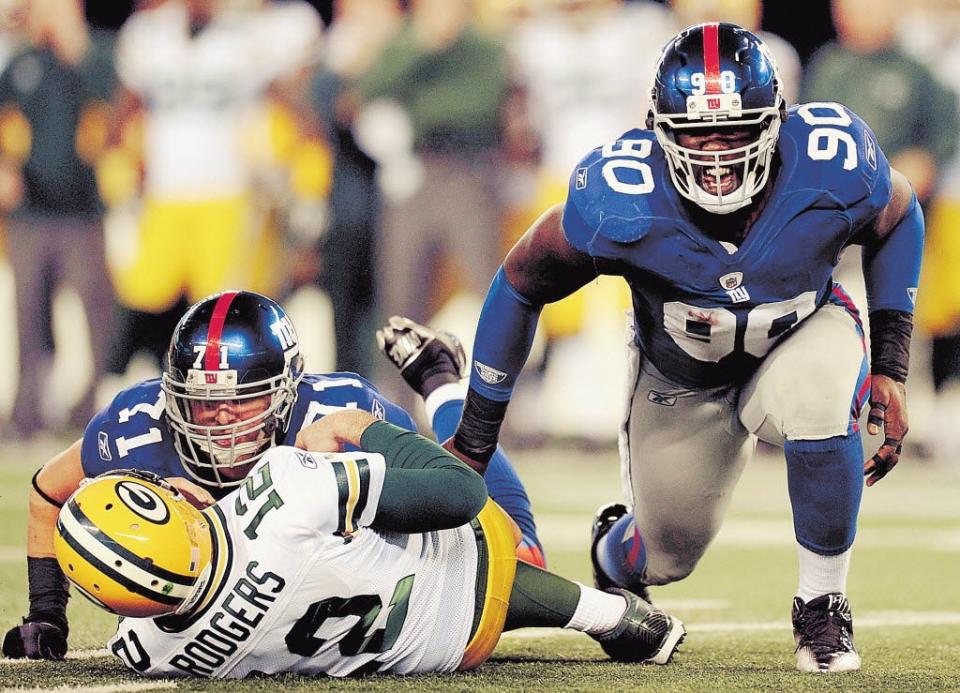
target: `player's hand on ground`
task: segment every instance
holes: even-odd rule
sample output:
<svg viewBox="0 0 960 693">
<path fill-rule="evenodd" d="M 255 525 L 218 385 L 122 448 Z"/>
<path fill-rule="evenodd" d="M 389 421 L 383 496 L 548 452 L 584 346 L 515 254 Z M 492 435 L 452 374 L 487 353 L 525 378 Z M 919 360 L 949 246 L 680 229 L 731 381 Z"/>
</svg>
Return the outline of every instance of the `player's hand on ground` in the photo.
<svg viewBox="0 0 960 693">
<path fill-rule="evenodd" d="M 176 488 L 193 506 L 199 509 L 203 509 L 212 505 L 216 502 L 213 496 L 206 490 L 197 484 L 183 477 L 169 477 L 165 480 Z"/>
<path fill-rule="evenodd" d="M 361 436 L 364 430 L 378 419 L 368 412 L 357 409 L 345 409 L 327 415 L 301 430 L 297 435 L 295 442 L 295 446 L 310 452 L 341 452 L 346 444 L 359 446 Z"/>
<path fill-rule="evenodd" d="M 867 478 L 866 485 L 871 486 L 879 481 L 898 463 L 902 448 L 902 442 L 908 431 L 908 418 L 906 406 L 906 389 L 904 384 L 882 375 L 873 375 L 867 430 L 870 435 L 876 435 L 883 430 L 884 440 L 876 454 L 864 463 L 864 473 Z"/>
<path fill-rule="evenodd" d="M 67 632 L 62 628 L 54 623 L 43 621 L 28 621 L 12 628 L 6 633 L 1 647 L 3 655 L 9 658 L 18 658 L 60 660 L 64 659 L 67 651 Z"/>
</svg>

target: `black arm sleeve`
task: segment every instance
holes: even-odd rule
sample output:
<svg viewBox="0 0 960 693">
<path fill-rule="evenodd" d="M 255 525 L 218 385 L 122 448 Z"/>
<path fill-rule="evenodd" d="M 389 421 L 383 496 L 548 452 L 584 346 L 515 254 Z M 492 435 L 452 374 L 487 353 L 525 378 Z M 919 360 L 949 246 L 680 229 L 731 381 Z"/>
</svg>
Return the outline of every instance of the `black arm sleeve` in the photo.
<svg viewBox="0 0 960 693">
<path fill-rule="evenodd" d="M 882 309 L 873 311 L 869 314 L 871 346 L 871 373 L 879 375 L 885 375 L 900 383 L 905 382 L 908 374 L 909 354 L 913 323 L 911 314 L 903 311 Z"/>
<path fill-rule="evenodd" d="M 415 433 L 380 420 L 370 425 L 361 437 L 362 450 L 383 454 L 387 467 L 377 513 L 371 526 L 378 529 L 410 533 L 445 529 L 460 526 L 475 517 L 487 501 L 487 490 L 482 477 L 437 444 Z"/>
</svg>

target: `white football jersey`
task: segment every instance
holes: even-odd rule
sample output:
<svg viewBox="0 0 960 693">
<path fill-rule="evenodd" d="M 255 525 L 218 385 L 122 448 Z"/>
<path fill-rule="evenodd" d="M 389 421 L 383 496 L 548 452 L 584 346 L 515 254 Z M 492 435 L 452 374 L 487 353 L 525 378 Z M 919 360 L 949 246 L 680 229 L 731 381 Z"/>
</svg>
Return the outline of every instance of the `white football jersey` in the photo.
<svg viewBox="0 0 960 693">
<path fill-rule="evenodd" d="M 316 11 L 306 3 L 294 2 L 268 6 L 260 11 L 220 11 L 202 31 L 190 37 L 188 12 L 180 0 L 171 0 L 156 8 L 133 13 L 119 34 L 116 65 L 122 83 L 142 98 L 146 106 L 145 135 L 146 191 L 151 196 L 187 200 L 239 195 L 247 189 L 249 174 L 242 147 L 245 129 L 270 82 L 306 64 L 317 52 L 322 26 Z"/>
<path fill-rule="evenodd" d="M 514 63 L 519 78 L 527 88 L 531 117 L 542 142 L 543 167 L 565 179 L 584 154 L 600 142 L 611 141 L 626 130 L 643 123 L 649 104 L 649 92 L 659 52 L 674 30 L 670 14 L 662 7 L 649 2 L 583 10 L 584 17 L 563 11 L 536 14 L 515 33 L 511 46 Z"/>
<path fill-rule="evenodd" d="M 455 529 L 415 534 L 382 532 L 368 528 L 378 509 L 385 471 L 383 456 L 369 453 L 318 454 L 281 446 L 268 453 L 254 468 L 243 486 L 206 511 L 217 546 L 209 579 L 190 618 L 164 617 L 153 619 L 122 619 L 108 647 L 129 667 L 146 676 L 192 676 L 240 678 L 255 672 L 267 674 L 286 672 L 340 676 L 377 671 L 401 674 L 454 671 L 461 663 L 474 621 L 478 552 L 474 531 L 469 524 Z"/>
</svg>

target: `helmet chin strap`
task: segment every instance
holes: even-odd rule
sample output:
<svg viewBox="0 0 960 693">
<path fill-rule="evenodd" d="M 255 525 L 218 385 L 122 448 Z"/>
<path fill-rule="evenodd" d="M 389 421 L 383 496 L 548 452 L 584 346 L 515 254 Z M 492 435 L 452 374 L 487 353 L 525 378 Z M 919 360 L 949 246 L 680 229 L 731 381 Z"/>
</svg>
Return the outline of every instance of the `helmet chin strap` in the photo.
<svg viewBox="0 0 960 693">
<path fill-rule="evenodd" d="M 190 592 L 173 613 L 175 615 L 181 615 L 191 612 L 194 607 L 197 606 L 199 599 L 203 593 L 204 589 L 212 574 L 212 563 L 208 563 L 196 580 Z"/>
</svg>

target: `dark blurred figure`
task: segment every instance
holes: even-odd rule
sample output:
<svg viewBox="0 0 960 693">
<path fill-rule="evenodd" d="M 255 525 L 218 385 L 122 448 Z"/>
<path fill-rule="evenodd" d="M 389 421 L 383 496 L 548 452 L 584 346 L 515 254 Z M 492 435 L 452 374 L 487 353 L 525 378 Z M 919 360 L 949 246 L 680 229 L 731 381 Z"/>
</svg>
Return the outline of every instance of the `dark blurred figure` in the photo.
<svg viewBox="0 0 960 693">
<path fill-rule="evenodd" d="M 351 129 L 351 109 L 343 90 L 368 69 L 401 25 L 402 17 L 398 0 L 352 0 L 337 5 L 336 14 L 325 38 L 325 59 L 313 82 L 312 95 L 321 120 L 327 127 L 327 139 L 334 151 L 333 181 L 329 199 L 329 226 L 321 241 L 322 264 L 320 282 L 332 301 L 337 369 L 372 376 L 376 341 L 371 337 L 380 324 L 376 310 L 376 235 L 380 220 L 380 200 L 375 178 L 376 163 L 358 147 Z"/>
<path fill-rule="evenodd" d="M 446 259 L 457 284 L 481 297 L 499 264 L 500 211 L 497 190 L 498 157 L 502 141 L 501 118 L 510 87 L 503 45 L 473 27 L 471 0 L 411 0 L 407 24 L 387 45 L 378 59 L 359 81 L 357 92 L 364 106 L 354 129 L 360 143 L 380 164 L 378 176 L 386 201 L 377 268 L 380 306 L 385 315 L 397 313 L 425 323 L 439 307 L 440 298 L 435 279 L 440 258 Z M 410 399 L 395 373 L 383 373 L 383 381 L 394 381 L 393 394 Z"/>
<path fill-rule="evenodd" d="M 956 466 L 960 460 L 960 379 L 960 241 L 960 151 L 946 167 L 927 221 L 926 249 L 917 306 L 917 325 L 932 337 L 931 372 L 935 395 L 929 416 L 919 422 L 926 425 L 928 446 L 931 456 Z M 953 93 L 960 108 L 960 3 L 945 3 L 938 0 L 925 0 L 915 4 L 912 12 L 901 20 L 898 33 L 903 46 L 916 58 L 928 66 Z"/>
<path fill-rule="evenodd" d="M 931 369 L 935 390 L 939 391 L 954 367 L 951 363 L 957 348 L 956 336 L 949 330 L 930 330 L 930 299 L 943 292 L 930 283 L 932 269 L 938 266 L 940 253 L 931 240 L 941 234 L 942 214 L 938 201 L 940 185 L 947 165 L 957 150 L 959 124 L 957 96 L 938 81 L 927 67 L 906 53 L 897 41 L 896 31 L 903 15 L 894 0 L 833 0 L 832 7 L 838 40 L 823 47 L 814 57 L 807 70 L 803 101 L 839 101 L 856 112 L 869 124 L 892 165 L 908 178 L 925 210 L 928 226 L 917 324 L 933 335 Z M 924 426 L 918 425 L 918 441 L 931 451 L 935 448 L 938 424 Z"/>
<path fill-rule="evenodd" d="M 839 101 L 860 115 L 871 127 L 892 165 L 909 179 L 922 203 L 927 205 L 934 193 L 940 169 L 951 157 L 957 146 L 958 124 L 956 100 L 953 94 L 939 83 L 927 68 L 906 54 L 897 44 L 895 33 L 899 16 L 894 0 L 834 0 L 832 7 L 838 40 L 825 46 L 814 57 L 807 69 L 802 101 Z"/>
<path fill-rule="evenodd" d="M 805 0 L 802 5 L 802 21 L 798 21 L 798 4 L 779 0 L 762 0 L 763 8 L 762 29 L 777 35 L 791 43 L 796 50 L 802 63 L 806 64 L 817 49 L 827 42 L 835 38 L 836 34 L 831 19 L 831 0 Z"/>
<path fill-rule="evenodd" d="M 111 289 L 106 268 L 102 208 L 93 168 L 105 148 L 109 119 L 108 101 L 114 85 L 110 36 L 88 32 L 79 0 L 29 0 L 23 4 L 22 33 L 25 40 L 0 77 L 0 207 L 7 218 L 7 245 L 15 281 L 19 355 L 18 389 L 6 435 L 10 438 L 29 439 L 45 427 L 45 413 L 40 403 L 52 357 L 52 294 L 62 284 L 73 286 L 81 298 L 90 327 L 93 376 L 81 399 L 69 414 L 69 425 L 81 429 L 94 413 L 94 391 L 102 373 L 110 328 Z"/>
</svg>

